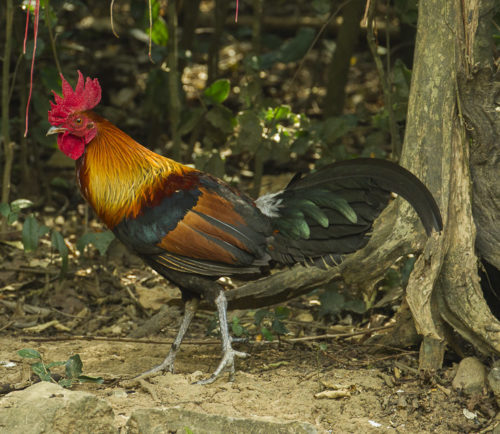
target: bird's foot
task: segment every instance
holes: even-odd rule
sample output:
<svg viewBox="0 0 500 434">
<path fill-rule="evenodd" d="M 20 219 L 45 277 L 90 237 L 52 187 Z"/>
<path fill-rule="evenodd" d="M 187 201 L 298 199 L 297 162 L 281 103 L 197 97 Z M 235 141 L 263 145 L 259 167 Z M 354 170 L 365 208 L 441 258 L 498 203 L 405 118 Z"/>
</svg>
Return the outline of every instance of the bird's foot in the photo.
<svg viewBox="0 0 500 434">
<path fill-rule="evenodd" d="M 173 373 L 174 371 L 174 367 L 175 355 L 174 353 L 172 358 L 172 352 L 167 355 L 167 356 L 161 364 L 156 366 L 149 370 L 144 372 L 137 377 L 138 378 L 146 378 L 158 372 L 169 372 Z"/>
<path fill-rule="evenodd" d="M 223 371 L 228 370 L 229 372 L 229 381 L 234 381 L 235 368 L 234 363 L 235 357 L 239 357 L 244 358 L 248 356 L 248 354 L 244 352 L 237 351 L 230 347 L 224 351 L 223 356 L 218 366 L 211 376 L 204 380 L 200 380 L 192 384 L 204 385 L 213 383 L 219 376 Z"/>
</svg>

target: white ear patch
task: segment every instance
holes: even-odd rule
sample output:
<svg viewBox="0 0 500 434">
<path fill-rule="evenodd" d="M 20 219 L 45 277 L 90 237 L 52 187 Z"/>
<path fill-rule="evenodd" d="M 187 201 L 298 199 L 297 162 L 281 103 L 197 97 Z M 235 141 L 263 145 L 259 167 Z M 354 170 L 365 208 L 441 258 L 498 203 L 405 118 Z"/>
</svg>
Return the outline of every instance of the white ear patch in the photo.
<svg viewBox="0 0 500 434">
<path fill-rule="evenodd" d="M 272 218 L 276 217 L 280 217 L 279 208 L 281 208 L 282 198 L 276 197 L 283 193 L 283 190 L 275 193 L 266 194 L 258 198 L 255 202 L 256 205 L 263 214 L 267 216 Z"/>
</svg>

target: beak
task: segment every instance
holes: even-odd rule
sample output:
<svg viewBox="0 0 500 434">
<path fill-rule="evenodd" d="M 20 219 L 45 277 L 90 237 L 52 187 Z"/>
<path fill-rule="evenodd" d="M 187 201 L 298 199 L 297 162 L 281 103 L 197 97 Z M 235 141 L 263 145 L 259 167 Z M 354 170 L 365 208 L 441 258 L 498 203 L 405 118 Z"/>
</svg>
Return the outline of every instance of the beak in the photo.
<svg viewBox="0 0 500 434">
<path fill-rule="evenodd" d="M 66 132 L 66 128 L 59 127 L 53 126 L 47 131 L 46 136 L 54 134 L 62 133 Z"/>
</svg>

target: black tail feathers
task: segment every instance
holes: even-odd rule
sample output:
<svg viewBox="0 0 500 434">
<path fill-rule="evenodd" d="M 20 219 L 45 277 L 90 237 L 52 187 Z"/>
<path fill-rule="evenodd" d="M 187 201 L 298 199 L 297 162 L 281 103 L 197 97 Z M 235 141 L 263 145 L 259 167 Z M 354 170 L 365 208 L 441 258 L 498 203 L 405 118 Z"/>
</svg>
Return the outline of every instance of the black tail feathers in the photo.
<svg viewBox="0 0 500 434">
<path fill-rule="evenodd" d="M 368 241 L 373 221 L 387 205 L 393 192 L 405 198 L 413 207 L 419 216 L 428 235 L 434 230 L 438 231 L 442 230 L 442 221 L 439 209 L 432 195 L 423 183 L 409 171 L 396 164 L 380 159 L 361 158 L 331 164 L 305 177 L 295 176 L 283 192 L 261 199 L 274 212 L 270 216 L 274 232 L 271 255 L 279 262 L 289 264 L 297 262 L 310 263 L 321 266 L 333 265 L 341 260 L 343 254 L 351 253 L 363 247 Z"/>
</svg>

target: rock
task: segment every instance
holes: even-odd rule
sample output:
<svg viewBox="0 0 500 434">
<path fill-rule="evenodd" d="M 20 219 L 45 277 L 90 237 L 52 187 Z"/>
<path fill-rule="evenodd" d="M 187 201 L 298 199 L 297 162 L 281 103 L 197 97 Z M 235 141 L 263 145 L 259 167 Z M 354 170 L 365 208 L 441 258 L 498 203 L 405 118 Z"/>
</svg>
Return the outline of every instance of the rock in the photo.
<svg viewBox="0 0 500 434">
<path fill-rule="evenodd" d="M 486 370 L 483 364 L 475 357 L 467 357 L 461 361 L 458 367 L 456 375 L 452 382 L 453 388 L 462 390 L 466 394 L 470 395 L 475 394 L 482 394 L 486 381 Z"/>
<path fill-rule="evenodd" d="M 293 433 L 306 434 L 314 434 L 318 432 L 315 427 L 307 423 L 294 421 L 290 422 L 264 418 L 238 418 L 219 415 L 209 415 L 179 408 L 173 407 L 165 409 L 139 409 L 134 411 L 128 421 L 126 427 L 127 434 L 147 434 L 151 433 L 160 434 L 174 432 L 192 432 L 197 434 L 226 433 L 237 434 L 241 433 L 250 434 L 254 433 L 279 434 Z"/>
<path fill-rule="evenodd" d="M 500 360 L 499 360 L 495 362 L 494 362 L 490 371 L 487 378 L 490 387 L 495 396 L 497 403 L 500 403 Z M 499 430 L 500 432 L 500 427 Z"/>
<path fill-rule="evenodd" d="M 5 434 L 37 434 L 42 432 L 49 433 L 116 433 L 117 429 L 114 424 L 114 412 L 108 403 L 87 392 L 77 391 L 70 391 L 50 382 L 40 382 L 24 390 L 12 392 L 0 399 L 0 433 Z"/>
</svg>

